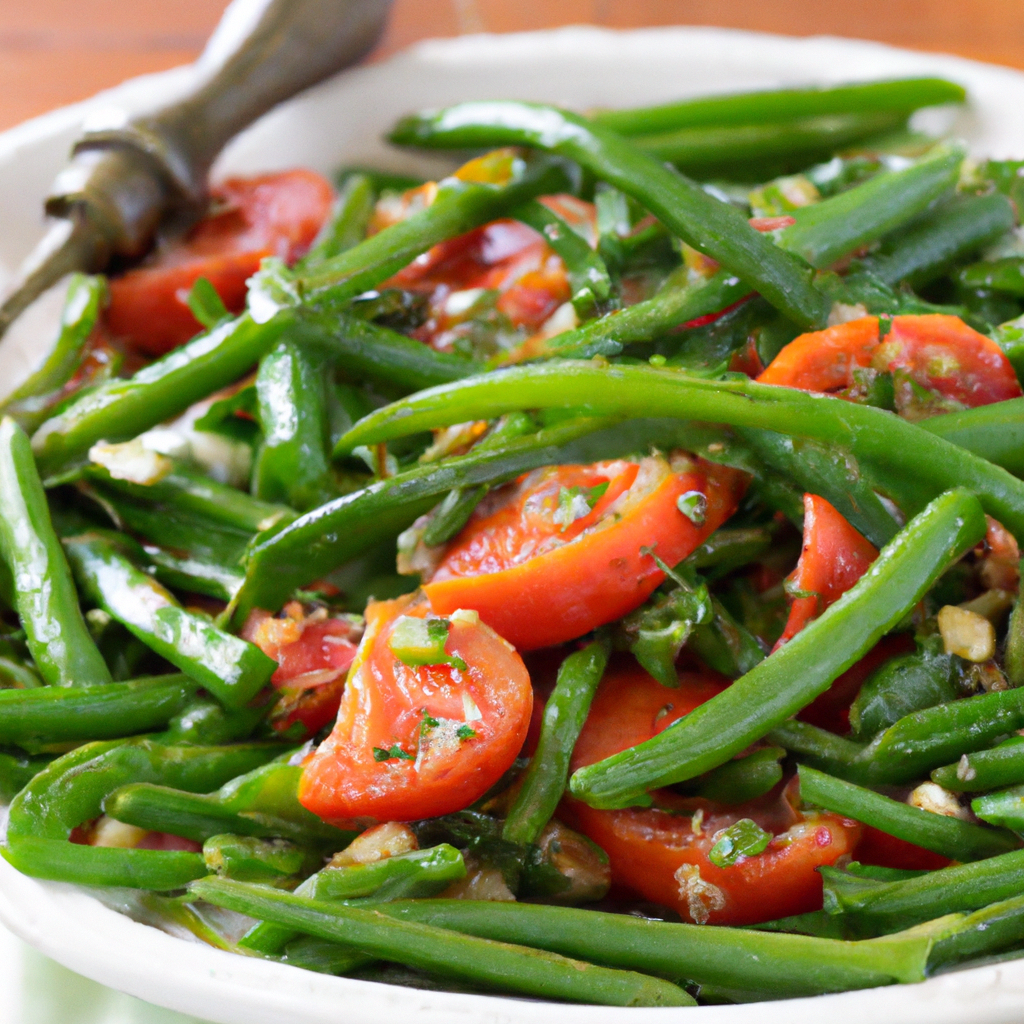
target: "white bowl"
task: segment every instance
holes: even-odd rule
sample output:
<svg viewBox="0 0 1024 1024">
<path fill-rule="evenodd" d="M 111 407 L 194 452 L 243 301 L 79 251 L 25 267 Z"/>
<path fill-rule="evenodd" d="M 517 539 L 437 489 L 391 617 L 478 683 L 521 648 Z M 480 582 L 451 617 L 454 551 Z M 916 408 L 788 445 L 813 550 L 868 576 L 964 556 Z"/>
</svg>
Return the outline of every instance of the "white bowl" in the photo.
<svg viewBox="0 0 1024 1024">
<path fill-rule="evenodd" d="M 799 39 L 707 28 L 663 28 L 625 32 L 578 27 L 546 32 L 426 42 L 382 64 L 361 68 L 314 90 L 268 116 L 233 143 L 217 166 L 219 175 L 303 165 L 327 172 L 345 163 L 425 170 L 439 164 L 388 150 L 379 136 L 397 116 L 417 108 L 474 98 L 544 99 L 572 107 L 640 105 L 700 93 L 938 73 L 963 83 L 971 93 L 971 107 L 956 113 L 953 128 L 979 155 L 1024 156 L 1024 74 L 949 56 L 914 53 L 871 43 L 830 38 Z M 75 887 L 29 879 L 0 860 L 0 920 L 28 943 L 77 972 L 157 1004 L 224 1024 L 373 1024 L 390 1019 L 435 1024 L 469 1021 L 493 1024 L 607 1024 L 677 1021 L 699 1024 L 751 1024 L 764 1018 L 765 1006 L 712 1006 L 689 1009 L 616 1009 L 415 990 L 322 975 L 218 951 L 131 921 Z M 59 110 L 0 135 L 0 278 L 12 272 L 41 233 L 40 201 L 86 116 L 113 103 L 134 111 L 162 102 L 188 85 L 194 71 L 180 69 L 131 81 L 88 102 Z M 915 1024 L 1006 1024 L 1024 1020 L 1024 960 L 950 974 L 921 983 L 774 1004 L 769 1012 L 794 1024 L 859 1024 L 866 1019 Z M 0 393 L 9 389 L 32 365 L 53 322 L 52 304 L 24 322 L 0 347 Z"/>
</svg>

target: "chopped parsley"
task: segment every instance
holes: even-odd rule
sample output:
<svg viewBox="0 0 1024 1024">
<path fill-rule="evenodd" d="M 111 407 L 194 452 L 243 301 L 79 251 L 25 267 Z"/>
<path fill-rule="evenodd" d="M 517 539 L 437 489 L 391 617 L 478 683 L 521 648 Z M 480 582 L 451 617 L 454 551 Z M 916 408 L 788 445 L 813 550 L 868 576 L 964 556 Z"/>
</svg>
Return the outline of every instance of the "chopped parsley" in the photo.
<svg viewBox="0 0 1024 1024">
<path fill-rule="evenodd" d="M 609 480 L 590 488 L 577 486 L 569 488 L 563 487 L 559 490 L 557 506 L 553 516 L 554 522 L 560 525 L 562 533 L 575 521 L 588 515 L 607 490 L 609 485 Z"/>
<path fill-rule="evenodd" d="M 476 732 L 472 727 L 467 724 L 463 724 L 458 729 L 456 733 L 459 740 L 465 741 L 476 737 Z"/>
<path fill-rule="evenodd" d="M 374 761 L 383 762 L 393 759 L 408 760 L 415 760 L 415 755 L 402 750 L 396 743 L 390 749 L 378 747 L 373 748 Z"/>
</svg>

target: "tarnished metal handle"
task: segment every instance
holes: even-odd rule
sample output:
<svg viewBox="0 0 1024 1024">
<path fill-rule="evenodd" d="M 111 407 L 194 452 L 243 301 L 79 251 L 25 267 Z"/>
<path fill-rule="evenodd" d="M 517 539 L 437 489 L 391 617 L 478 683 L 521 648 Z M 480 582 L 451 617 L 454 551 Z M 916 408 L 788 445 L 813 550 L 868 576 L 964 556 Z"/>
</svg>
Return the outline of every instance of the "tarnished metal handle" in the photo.
<svg viewBox="0 0 1024 1024">
<path fill-rule="evenodd" d="M 39 294 L 71 270 L 103 271 L 113 257 L 135 258 L 147 252 L 161 224 L 171 220 L 180 228 L 200 217 L 206 206 L 208 172 L 216 156 L 234 135 L 279 103 L 361 59 L 381 35 L 391 0 L 234 0 L 197 64 L 203 76 L 193 92 L 160 111 L 88 131 L 75 145 L 70 165 L 57 177 L 46 204 L 47 213 L 58 220 L 22 269 L 19 282 L 0 308 L 0 334 Z"/>
</svg>

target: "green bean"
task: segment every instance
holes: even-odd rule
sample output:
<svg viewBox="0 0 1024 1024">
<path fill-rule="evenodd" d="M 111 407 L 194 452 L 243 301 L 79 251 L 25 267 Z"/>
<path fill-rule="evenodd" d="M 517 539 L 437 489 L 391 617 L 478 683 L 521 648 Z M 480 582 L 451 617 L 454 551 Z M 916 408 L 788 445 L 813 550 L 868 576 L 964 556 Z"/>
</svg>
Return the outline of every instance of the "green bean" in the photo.
<svg viewBox="0 0 1024 1024">
<path fill-rule="evenodd" d="M 651 298 L 611 313 L 548 339 L 534 354 L 542 356 L 555 355 L 571 358 L 589 358 L 595 355 L 617 355 L 629 343 L 650 341 L 673 328 L 700 317 L 720 311 L 742 299 L 750 293 L 749 287 L 729 271 L 719 271 L 707 279 L 692 284 L 688 268 L 681 268 L 669 277 L 658 292 Z"/>
<path fill-rule="evenodd" d="M 61 396 L 63 388 L 71 379 L 85 357 L 87 345 L 107 296 L 106 282 L 104 278 L 73 274 L 69 280 L 58 335 L 53 346 L 40 367 L 0 402 L 0 415 L 10 415 L 25 430 L 31 432 L 44 420 Z"/>
<path fill-rule="evenodd" d="M 1011 852 L 966 864 L 948 867 L 906 880 L 878 883 L 852 891 L 835 890 L 829 882 L 836 869 L 826 868 L 821 872 L 826 878 L 826 909 L 833 913 L 841 913 L 852 921 L 878 929 L 908 928 L 918 923 L 949 913 L 978 910 L 995 902 L 1020 896 L 1020 873 L 1024 867 L 1024 849 Z"/>
<path fill-rule="evenodd" d="M 384 917 L 379 911 L 314 900 L 252 884 L 211 879 L 192 883 L 191 894 L 208 902 L 286 926 L 402 964 L 525 995 L 619 1006 L 696 1005 L 685 991 L 666 981 L 632 972 L 611 970 L 533 949 L 475 938 L 422 924 Z"/>
<path fill-rule="evenodd" d="M 32 756 L 19 751 L 5 750 L 0 752 L 0 801 L 10 803 L 18 793 L 53 760 L 53 756 Z"/>
<path fill-rule="evenodd" d="M 601 911 L 536 904 L 451 900 L 420 900 L 381 905 L 378 910 L 386 916 L 427 923 L 500 941 L 515 942 L 621 968 L 642 970 L 670 978 L 685 978 L 702 985 L 713 984 L 760 993 L 764 997 L 784 998 L 878 986 L 896 981 L 911 982 L 922 980 L 931 939 L 922 932 L 860 942 L 843 942 L 798 935 L 650 921 Z"/>
<path fill-rule="evenodd" d="M 350 249 L 363 240 L 373 212 L 377 189 L 375 183 L 368 175 L 357 172 L 350 175 L 341 187 L 330 216 L 321 229 L 308 252 L 299 263 L 301 270 L 312 268 Z"/>
<path fill-rule="evenodd" d="M 854 782 L 869 784 L 900 784 L 910 782 L 960 756 L 984 749 L 999 738 L 1024 726 L 1024 689 L 987 693 L 939 705 L 912 713 L 899 720 L 866 745 L 845 739 L 806 723 L 786 722 L 774 728 L 770 735 L 773 740 L 822 770 Z"/>
<path fill-rule="evenodd" d="M 281 958 L 282 962 L 304 969 L 332 975 L 345 975 L 376 961 L 375 957 L 329 942 L 309 936 L 302 936 L 288 943 L 282 952 Z"/>
<path fill-rule="evenodd" d="M 828 314 L 822 297 L 814 290 L 805 267 L 751 227 L 737 209 L 719 201 L 616 134 L 576 115 L 544 105 L 500 101 L 463 103 L 442 111 L 425 113 L 402 119 L 390 135 L 392 142 L 435 148 L 523 145 L 551 150 L 580 163 L 585 169 L 629 195 L 656 216 L 671 231 L 730 270 L 801 327 L 822 326 Z"/>
<path fill-rule="evenodd" d="M 648 366 L 605 366 L 586 361 L 555 361 L 511 369 L 424 391 L 368 415 L 337 443 L 336 452 L 350 451 L 356 445 L 377 443 L 425 429 L 477 419 L 490 419 L 507 412 L 527 408 L 585 408 L 590 415 L 629 416 L 678 416 L 691 420 L 767 429 L 846 447 L 860 465 L 898 490 L 913 482 L 926 500 L 945 490 L 962 486 L 974 491 L 987 511 L 1024 542 L 1024 485 L 1005 471 L 923 429 L 882 410 L 836 398 L 744 380 L 710 381 Z"/>
<path fill-rule="evenodd" d="M 958 762 L 940 767 L 931 772 L 932 780 L 947 789 L 959 792 L 983 792 L 1009 786 L 1024 784 L 1024 737 L 1014 736 L 990 749 L 964 754 Z"/>
<path fill-rule="evenodd" d="M 536 230 L 562 260 L 565 266 L 571 290 L 571 301 L 578 316 L 582 318 L 592 317 L 605 310 L 613 296 L 613 285 L 608 269 L 600 255 L 560 216 L 544 204 L 531 200 L 512 211 L 512 216 Z"/>
<path fill-rule="evenodd" d="M 500 186 L 463 181 L 452 176 L 439 183 L 436 196 L 428 207 L 381 231 L 344 252 L 308 270 L 301 270 L 295 280 L 300 294 L 316 297 L 321 294 L 335 304 L 339 304 L 381 283 L 435 244 L 466 232 L 505 214 L 511 209 L 539 195 L 565 191 L 572 187 L 565 166 L 546 157 L 531 160 L 516 167 L 508 183 Z"/>
<path fill-rule="evenodd" d="M 939 197 L 955 186 L 964 154 L 960 148 L 938 147 L 936 151 L 905 170 L 881 174 L 819 203 L 799 208 L 792 215 L 797 222 L 779 232 L 778 243 L 782 248 L 798 254 L 817 268 L 826 268 L 866 243 L 877 239 L 920 215 Z"/>
<path fill-rule="evenodd" d="M 11 743 L 28 747 L 113 738 L 163 727 L 188 704 L 198 685 L 184 676 L 178 674 L 149 677 L 85 689 L 57 687 L 45 687 L 29 690 L 0 690 L 0 743 Z"/>
<path fill-rule="evenodd" d="M 780 747 L 764 747 L 742 757 L 730 760 L 694 781 L 692 791 L 687 787 L 689 795 L 721 803 L 732 805 L 740 804 L 763 795 L 773 788 L 783 778 L 783 771 L 779 762 L 787 753 Z"/>
<path fill-rule="evenodd" d="M 749 124 L 834 114 L 868 112 L 893 112 L 907 114 L 923 106 L 965 102 L 966 94 L 962 86 L 943 79 L 922 77 L 824 87 L 796 88 L 701 97 L 645 108 L 594 111 L 591 116 L 594 120 L 625 136 L 644 135 L 685 127 Z"/>
<path fill-rule="evenodd" d="M 1019 317 L 998 325 L 991 333 L 992 337 L 1004 352 L 1014 369 L 1019 380 L 1024 372 L 1024 317 Z"/>
<path fill-rule="evenodd" d="M 325 305 L 321 307 L 304 307 L 300 312 L 301 321 L 306 329 L 303 338 L 307 343 L 324 351 L 346 375 L 412 391 L 461 379 L 479 371 L 479 365 L 459 355 L 439 352 L 420 342 L 390 329 Z"/>
<path fill-rule="evenodd" d="M 1024 600 L 1024 574 L 1022 574 L 1018 583 L 1017 600 L 1010 614 L 1004 651 L 1004 666 L 1008 683 L 1016 689 L 1024 686 Z"/>
<path fill-rule="evenodd" d="M 187 558 L 195 558 L 236 573 L 247 546 L 253 538 L 253 532 L 222 525 L 203 514 L 177 508 L 171 504 L 153 503 L 128 497 L 101 484 L 92 484 L 88 492 L 113 519 L 117 526 L 159 546 L 180 553 Z M 296 515 L 289 510 L 291 519 Z"/>
<path fill-rule="evenodd" d="M 232 315 L 227 309 L 223 301 L 211 282 L 205 277 L 198 277 L 187 294 L 186 304 L 195 319 L 204 329 L 209 330 L 228 320 L 232 319 Z"/>
<path fill-rule="evenodd" d="M 87 479 L 102 483 L 105 491 L 111 490 L 139 501 L 153 502 L 171 509 L 199 516 L 210 523 L 251 534 L 297 517 L 296 513 L 285 505 L 261 501 L 235 488 L 220 482 L 184 464 L 175 462 L 171 471 L 154 482 L 145 485 L 113 477 L 107 469 L 92 464 L 84 471 Z"/>
<path fill-rule="evenodd" d="M 320 900 L 361 900 L 365 903 L 389 902 L 396 899 L 435 897 L 452 883 L 466 877 L 466 868 L 462 854 L 450 844 L 443 843 L 430 848 L 382 858 L 368 863 L 324 868 L 302 882 L 295 890 L 297 895 Z M 239 940 L 240 947 L 265 955 L 279 954 L 300 933 L 293 929 L 264 921 L 256 925 Z"/>
<path fill-rule="evenodd" d="M 1024 938 L 1024 897 L 1018 897 L 999 901 L 963 917 L 950 928 L 948 933 L 937 938 L 929 955 L 929 970 L 933 971 L 941 966 L 959 962 L 1010 947 L 1017 947 Z"/>
<path fill-rule="evenodd" d="M 805 766 L 799 766 L 800 795 L 803 801 L 849 817 L 903 840 L 958 861 L 971 861 L 993 856 L 1013 850 L 1020 844 L 1012 835 L 955 818 L 906 805 L 870 790 L 832 777 Z"/>
<path fill-rule="evenodd" d="M 899 525 L 875 493 L 870 482 L 850 453 L 832 445 L 823 445 L 812 440 L 788 437 L 773 431 L 740 428 L 736 433 L 749 444 L 762 465 L 766 465 L 795 481 L 803 491 L 819 495 L 827 500 L 860 532 L 877 547 L 883 547 L 896 533 Z"/>
<path fill-rule="evenodd" d="M 711 622 L 696 624 L 688 641 L 691 650 L 712 669 L 730 678 L 737 678 L 750 671 L 764 659 L 766 651 L 756 637 L 743 625 L 737 621 L 717 598 L 711 597 L 713 617 Z"/>
<path fill-rule="evenodd" d="M 221 876 L 246 881 L 279 882 L 293 876 L 310 873 L 320 865 L 321 859 L 315 852 L 303 849 L 288 841 L 279 839 L 267 840 L 229 834 L 211 836 L 203 845 L 203 859 L 208 870 Z"/>
<path fill-rule="evenodd" d="M 565 791 L 571 755 L 587 716 L 591 702 L 605 670 L 609 651 L 606 643 L 595 641 L 564 659 L 559 669 L 556 684 L 545 706 L 538 743 L 519 790 L 506 818 L 502 833 L 503 839 L 523 845 L 533 843 L 550 820 Z"/>
<path fill-rule="evenodd" d="M 244 581 L 244 576 L 241 571 L 236 571 L 215 563 L 185 555 L 180 557 L 169 551 L 152 545 L 145 545 L 142 550 L 149 569 L 158 581 L 168 588 L 200 594 L 227 602 L 231 601 Z"/>
<path fill-rule="evenodd" d="M 27 638 L 27 644 L 40 675 L 53 686 L 87 686 L 110 683 L 111 675 L 85 624 L 65 555 L 53 528 L 46 499 L 26 434 L 10 417 L 0 420 L 0 552 L 13 580 L 14 602 Z"/>
<path fill-rule="evenodd" d="M 114 885 L 157 890 L 176 889 L 207 872 L 201 855 L 175 851 L 104 848 L 68 843 L 72 829 L 99 816 L 105 796 L 130 779 L 147 779 L 200 789 L 214 786 L 262 763 L 279 751 L 277 745 L 249 744 L 221 747 L 167 747 L 144 738 L 124 741 L 89 743 L 54 761 L 27 785 L 11 803 L 4 851 L 5 858 L 19 870 L 30 876 L 95 885 Z"/>
<path fill-rule="evenodd" d="M 1002 736 L 1024 727 L 1024 689 L 985 693 L 922 710 L 902 718 L 868 745 L 859 761 L 865 781 L 892 784 L 909 782 L 962 755 L 983 749 Z"/>
<path fill-rule="evenodd" d="M 88 598 L 127 628 L 137 638 L 203 686 L 229 707 L 242 707 L 269 681 L 277 663 L 251 643 L 222 631 L 201 617 L 182 608 L 167 590 L 135 566 L 119 545 L 117 535 L 90 533 L 66 540 L 65 547 L 78 580 Z"/>
<path fill-rule="evenodd" d="M 862 579 L 802 632 L 736 682 L 653 739 L 577 771 L 570 781 L 572 795 L 598 807 L 615 807 L 650 801 L 647 790 L 691 778 L 723 763 L 804 707 L 861 657 L 917 603 L 948 565 L 974 546 L 984 534 L 985 520 L 976 498 L 961 489 L 939 497 L 888 544 Z"/>
<path fill-rule="evenodd" d="M 1024 476 L 1024 398 L 1016 398 L 953 413 L 941 414 L 919 422 L 921 428 L 972 452 L 1018 476 Z"/>
<path fill-rule="evenodd" d="M 170 745 L 197 744 L 206 746 L 221 745 L 250 737 L 266 716 L 273 704 L 268 703 L 260 707 L 246 707 L 239 709 L 227 709 L 217 701 L 205 696 L 198 696 L 188 702 L 171 717 L 164 732 L 159 735 L 160 742 Z"/>
<path fill-rule="evenodd" d="M 42 425 L 33 438 L 33 448 L 43 475 L 49 476 L 85 455 L 94 443 L 103 440 L 114 442 L 130 439 L 187 409 L 191 404 L 236 381 L 269 350 L 294 319 L 288 312 L 281 312 L 260 324 L 248 313 L 218 327 L 138 371 L 132 378 L 109 381 L 82 395 Z"/>
<path fill-rule="evenodd" d="M 3 685 L 19 689 L 33 689 L 45 685 L 36 671 L 20 661 L 13 658 L 0 656 L 0 681 Z"/>
<path fill-rule="evenodd" d="M 920 287 L 943 275 L 955 262 L 976 251 L 1013 227 L 1015 220 L 1013 206 L 1005 196 L 995 193 L 983 196 L 960 196 L 941 206 L 897 236 L 883 243 L 878 253 L 861 260 L 861 266 L 890 286 L 905 281 L 914 287 Z"/>
<path fill-rule="evenodd" d="M 777 725 L 767 736 L 770 741 L 784 747 L 790 754 L 824 771 L 848 779 L 861 780 L 854 767 L 865 748 L 865 744 L 842 737 L 809 723 L 790 719 Z"/>
<path fill-rule="evenodd" d="M 995 260 L 979 262 L 960 269 L 955 275 L 957 283 L 963 288 L 972 289 L 981 289 L 1003 293 L 1017 297 L 1024 297 L 1024 262 L 1018 257 L 1007 257 Z"/>
<path fill-rule="evenodd" d="M 285 838 L 299 845 L 334 851 L 344 848 L 352 839 L 354 833 L 329 826 L 303 807 L 296 796 L 302 767 L 276 762 L 226 782 L 217 793 L 198 794 L 164 785 L 130 781 L 111 792 L 104 802 L 104 812 L 117 820 L 142 828 L 167 832 L 203 843 L 213 835 L 227 833 L 264 838 Z"/>
<path fill-rule="evenodd" d="M 714 574 L 723 574 L 757 559 L 772 546 L 772 534 L 770 530 L 762 527 L 722 527 L 717 530 L 686 559 L 684 564 L 698 570 L 713 570 L 704 574 L 711 579 Z"/>
<path fill-rule="evenodd" d="M 972 800 L 971 807 L 975 815 L 982 820 L 994 825 L 1000 825 L 1018 832 L 1024 832 L 1024 785 L 1018 785 L 1011 788 L 988 793 Z"/>
<path fill-rule="evenodd" d="M 957 682 L 957 669 L 952 657 L 944 653 L 940 636 L 923 643 L 917 652 L 890 659 L 868 677 L 850 708 L 850 727 L 857 739 L 869 739 L 907 715 L 919 710 L 956 699 L 960 694 Z"/>
<path fill-rule="evenodd" d="M 323 361 L 290 338 L 283 338 L 261 361 L 256 380 L 259 419 L 262 427 L 262 440 L 255 459 L 252 480 L 254 497 L 264 501 L 284 503 L 304 512 L 329 500 L 338 493 L 331 474 L 328 454 Z"/>
<path fill-rule="evenodd" d="M 681 170 L 701 176 L 720 175 L 743 180 L 763 180 L 767 172 L 795 170 L 832 155 L 836 150 L 867 139 L 895 131 L 905 126 L 906 114 L 896 112 L 859 112 L 750 124 L 681 128 L 669 131 L 634 136 L 629 139 L 640 149 L 661 160 L 671 162 Z"/>
</svg>

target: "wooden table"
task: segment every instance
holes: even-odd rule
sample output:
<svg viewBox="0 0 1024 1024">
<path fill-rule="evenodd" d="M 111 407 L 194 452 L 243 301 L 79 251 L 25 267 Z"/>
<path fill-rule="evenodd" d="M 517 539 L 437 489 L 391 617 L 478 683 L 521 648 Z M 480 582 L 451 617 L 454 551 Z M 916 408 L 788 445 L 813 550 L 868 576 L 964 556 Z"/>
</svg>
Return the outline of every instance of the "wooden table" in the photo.
<svg viewBox="0 0 1024 1024">
<path fill-rule="evenodd" d="M 711 24 L 799 35 L 834 34 L 873 39 L 922 50 L 943 51 L 1024 68 L 1024 4 L 1019 0 L 857 0 L 853 3 L 823 3 L 819 0 L 551 0 L 397 0 L 387 34 L 373 55 L 376 60 L 421 38 L 484 31 L 502 32 L 584 23 L 621 27 L 670 24 Z M 0 0 L 0 130 L 59 105 L 77 100 L 131 76 L 161 70 L 192 59 L 219 18 L 226 0 Z"/>
</svg>

